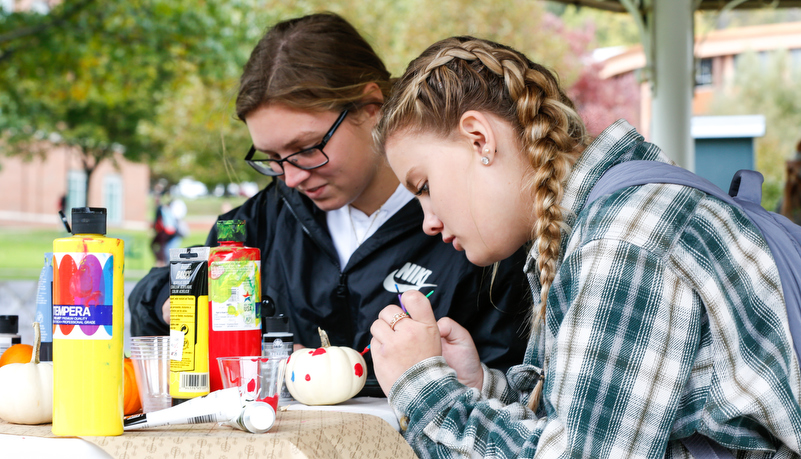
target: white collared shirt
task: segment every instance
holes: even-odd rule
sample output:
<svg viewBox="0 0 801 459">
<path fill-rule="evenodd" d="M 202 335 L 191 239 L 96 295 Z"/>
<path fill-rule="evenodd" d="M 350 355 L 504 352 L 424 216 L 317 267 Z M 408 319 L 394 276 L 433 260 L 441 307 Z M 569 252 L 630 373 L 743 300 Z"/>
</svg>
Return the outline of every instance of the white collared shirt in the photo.
<svg viewBox="0 0 801 459">
<path fill-rule="evenodd" d="M 327 226 L 338 254 L 341 270 L 345 267 L 352 254 L 386 222 L 410 201 L 415 197 L 410 192 L 400 184 L 394 192 L 382 206 L 371 215 L 367 215 L 363 212 L 349 205 L 343 207 L 339 209 L 326 212 Z"/>
</svg>

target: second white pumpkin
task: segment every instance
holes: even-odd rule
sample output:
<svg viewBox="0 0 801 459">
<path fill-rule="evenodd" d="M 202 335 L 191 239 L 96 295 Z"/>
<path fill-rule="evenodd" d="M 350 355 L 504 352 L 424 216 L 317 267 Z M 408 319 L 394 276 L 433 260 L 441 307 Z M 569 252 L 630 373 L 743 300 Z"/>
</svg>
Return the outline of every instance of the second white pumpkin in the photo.
<svg viewBox="0 0 801 459">
<path fill-rule="evenodd" d="M 346 347 L 330 346 L 324 331 L 320 330 L 321 335 L 322 347 L 315 349 L 302 349 L 294 352 L 288 360 L 286 368 L 286 386 L 293 397 L 298 401 L 307 405 L 330 405 L 340 403 L 353 397 L 364 387 L 366 380 L 366 363 L 363 357 L 354 349 Z"/>
</svg>

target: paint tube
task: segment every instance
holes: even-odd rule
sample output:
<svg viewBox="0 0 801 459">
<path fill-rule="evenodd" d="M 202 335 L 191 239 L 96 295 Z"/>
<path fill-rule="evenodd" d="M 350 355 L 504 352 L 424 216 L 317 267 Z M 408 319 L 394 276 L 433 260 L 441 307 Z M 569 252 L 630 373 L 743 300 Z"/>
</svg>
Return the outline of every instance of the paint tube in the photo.
<svg viewBox="0 0 801 459">
<path fill-rule="evenodd" d="M 124 430 L 137 430 L 169 425 L 192 424 L 220 422 L 239 429 L 253 433 L 263 433 L 269 430 L 275 422 L 276 414 L 270 405 L 264 402 L 243 402 L 238 388 L 235 387 L 212 392 L 205 396 L 194 398 L 176 406 L 131 417 L 124 420 Z"/>
<path fill-rule="evenodd" d="M 205 396 L 191 399 L 181 404 L 168 408 L 130 417 L 124 420 L 124 430 L 135 430 L 167 425 L 208 423 L 213 422 L 226 422 L 239 416 L 243 406 L 238 387 L 215 391 Z"/>
<path fill-rule="evenodd" d="M 269 403 L 261 401 L 247 401 L 243 407 L 239 415 L 225 423 L 230 426 L 253 433 L 264 433 L 270 430 L 274 423 L 276 418 L 276 414 L 274 409 Z"/>
<path fill-rule="evenodd" d="M 187 400 L 208 394 L 210 390 L 209 358 L 208 353 L 209 345 L 208 271 L 209 247 L 195 247 L 191 248 L 175 248 L 170 250 L 170 373 L 169 388 L 174 406 Z"/>
</svg>

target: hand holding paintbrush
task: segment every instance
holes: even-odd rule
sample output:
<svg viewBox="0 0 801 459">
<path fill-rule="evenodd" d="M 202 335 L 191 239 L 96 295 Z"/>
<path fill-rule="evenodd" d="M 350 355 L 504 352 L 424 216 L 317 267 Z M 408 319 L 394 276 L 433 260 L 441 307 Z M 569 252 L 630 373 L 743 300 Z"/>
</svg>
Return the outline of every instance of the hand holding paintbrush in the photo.
<svg viewBox="0 0 801 459">
<path fill-rule="evenodd" d="M 402 311 L 408 315 L 410 315 L 403 304 L 402 299 L 402 295 L 399 289 L 398 284 L 395 284 L 395 288 L 398 294 L 398 298 L 399 304 L 401 307 Z M 424 297 L 429 298 L 434 292 L 434 290 L 430 290 Z"/>
<path fill-rule="evenodd" d="M 406 370 L 418 362 L 430 357 L 441 355 L 445 359 L 445 363 L 456 371 L 458 382 L 481 390 L 483 382 L 484 372 L 475 344 L 469 332 L 455 321 L 446 316 L 436 321 L 430 303 L 427 299 L 434 291 L 429 292 L 425 297 L 418 291 L 410 291 L 403 294 L 398 294 L 400 307 L 393 305 L 388 306 L 379 314 L 379 318 L 371 328 L 373 339 L 369 347 L 372 352 L 375 372 L 383 391 L 387 394 L 394 383 Z M 436 326 L 436 335 L 439 339 L 439 347 L 435 342 L 432 325 Z"/>
<path fill-rule="evenodd" d="M 442 355 L 441 336 L 430 302 L 423 294 L 415 290 L 411 290 L 402 294 L 402 300 L 405 310 L 396 305 L 389 305 L 383 309 L 371 327 L 372 338 L 370 348 L 373 359 L 375 374 L 382 389 L 386 395 L 395 381 L 408 369 L 417 363 L 428 358 Z"/>
</svg>

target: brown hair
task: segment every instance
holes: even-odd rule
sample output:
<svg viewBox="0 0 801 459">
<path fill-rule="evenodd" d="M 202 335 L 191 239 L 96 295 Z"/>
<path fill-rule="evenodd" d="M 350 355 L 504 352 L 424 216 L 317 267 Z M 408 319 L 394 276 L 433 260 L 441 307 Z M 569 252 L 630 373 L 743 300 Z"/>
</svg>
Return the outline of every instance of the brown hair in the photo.
<svg viewBox="0 0 801 459">
<path fill-rule="evenodd" d="M 411 63 L 396 85 L 391 96 L 384 106 L 382 118 L 373 132 L 377 146 L 384 151 L 388 137 L 397 132 L 431 132 L 448 137 L 456 131 L 462 114 L 470 109 L 490 113 L 509 123 L 530 166 L 528 185 L 533 204 L 531 213 L 539 218 L 531 233 L 539 254 L 537 265 L 541 285 L 540 308 L 532 311 L 532 331 L 544 318 L 548 292 L 555 277 L 563 231 L 570 231 L 565 222 L 566 209 L 561 206 L 565 183 L 573 164 L 587 143 L 586 129 L 573 104 L 560 86 L 556 75 L 544 67 L 529 60 L 521 53 L 507 46 L 471 37 L 453 37 L 433 44 Z M 539 382 L 527 403 L 532 410 L 537 406 L 543 385 Z"/>
<path fill-rule="evenodd" d="M 340 110 L 357 105 L 363 99 L 365 87 L 371 83 L 376 83 L 386 98 L 391 87 L 390 75 L 382 61 L 367 42 L 348 21 L 333 13 L 318 13 L 281 22 L 269 29 L 257 44 L 244 68 L 236 103 L 237 117 L 242 121 L 253 111 L 265 105 L 275 102 L 282 103 L 294 108 L 317 110 Z"/>
</svg>

